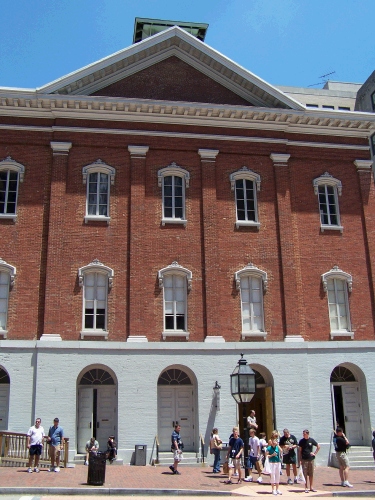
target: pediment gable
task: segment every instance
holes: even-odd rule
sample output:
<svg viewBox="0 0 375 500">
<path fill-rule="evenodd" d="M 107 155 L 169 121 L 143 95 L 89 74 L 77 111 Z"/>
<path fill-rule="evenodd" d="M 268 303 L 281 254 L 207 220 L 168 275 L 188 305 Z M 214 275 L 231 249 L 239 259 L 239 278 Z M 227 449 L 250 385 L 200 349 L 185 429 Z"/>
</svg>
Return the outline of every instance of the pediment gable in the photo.
<svg viewBox="0 0 375 500">
<path fill-rule="evenodd" d="M 38 93 L 70 95 L 93 95 L 158 99 L 170 101 L 210 102 L 224 104 L 248 105 L 260 107 L 304 110 L 303 106 L 295 100 L 232 61 L 180 28 L 176 26 L 116 53 L 57 80 L 38 89 Z M 194 85 L 194 79 L 201 88 L 201 97 L 196 89 L 182 89 L 182 74 L 188 74 L 190 69 L 189 85 Z M 146 91 L 145 78 L 152 76 L 154 82 L 160 87 L 159 91 Z M 181 75 L 169 75 L 165 72 L 172 62 L 180 71 Z M 142 84 L 139 90 L 141 95 L 136 95 L 134 88 L 136 82 Z M 154 74 L 159 70 L 164 72 L 164 79 Z M 130 95 L 121 95 L 122 89 Z M 213 96 L 208 95 L 211 86 Z M 150 94 L 154 97 L 145 97 Z M 204 89 L 205 84 L 208 88 Z"/>
</svg>

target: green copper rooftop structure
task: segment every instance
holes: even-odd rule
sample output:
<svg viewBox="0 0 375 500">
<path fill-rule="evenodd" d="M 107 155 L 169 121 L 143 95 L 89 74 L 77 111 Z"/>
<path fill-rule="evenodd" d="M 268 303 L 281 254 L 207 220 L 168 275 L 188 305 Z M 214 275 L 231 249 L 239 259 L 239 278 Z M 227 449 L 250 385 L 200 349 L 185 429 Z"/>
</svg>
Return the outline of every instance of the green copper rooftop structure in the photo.
<svg viewBox="0 0 375 500">
<path fill-rule="evenodd" d="M 173 21 L 145 18 L 135 18 L 133 41 L 134 44 L 174 26 L 178 26 L 202 41 L 204 41 L 209 24 L 201 23 Z"/>
</svg>

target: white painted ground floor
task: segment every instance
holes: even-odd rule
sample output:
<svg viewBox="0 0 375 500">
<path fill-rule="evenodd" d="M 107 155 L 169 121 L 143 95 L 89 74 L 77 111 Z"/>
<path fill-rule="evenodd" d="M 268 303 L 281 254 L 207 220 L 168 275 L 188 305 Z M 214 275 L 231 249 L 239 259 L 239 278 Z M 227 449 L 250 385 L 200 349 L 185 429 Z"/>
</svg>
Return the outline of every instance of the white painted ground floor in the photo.
<svg viewBox="0 0 375 500">
<path fill-rule="evenodd" d="M 310 435 L 323 446 L 318 458 L 318 464 L 327 464 L 330 450 L 331 433 L 336 422 L 343 426 L 352 445 L 370 445 L 375 412 L 375 342 L 343 341 L 339 342 L 217 343 L 137 343 L 41 341 L 21 341 L 1 340 L 0 345 L 0 430 L 26 432 L 37 416 L 41 418 L 46 431 L 57 415 L 70 441 L 70 461 L 78 453 L 83 452 L 86 441 L 94 434 L 104 450 L 109 434 L 115 434 L 118 444 L 118 455 L 128 464 L 132 459 L 136 445 L 147 445 L 147 462 L 152 454 L 157 435 L 161 451 L 170 450 L 170 436 L 175 422 L 179 421 L 186 451 L 198 451 L 203 438 L 207 450 L 212 427 L 218 427 L 222 440 L 227 441 L 233 425 L 242 422 L 243 408 L 238 408 L 230 393 L 230 376 L 242 353 L 257 375 L 257 392 L 245 411 L 255 408 L 260 430 L 269 434 L 274 427 L 282 431 L 285 426 L 300 439 L 303 428 L 310 428 Z M 220 390 L 213 390 L 217 380 Z"/>
</svg>

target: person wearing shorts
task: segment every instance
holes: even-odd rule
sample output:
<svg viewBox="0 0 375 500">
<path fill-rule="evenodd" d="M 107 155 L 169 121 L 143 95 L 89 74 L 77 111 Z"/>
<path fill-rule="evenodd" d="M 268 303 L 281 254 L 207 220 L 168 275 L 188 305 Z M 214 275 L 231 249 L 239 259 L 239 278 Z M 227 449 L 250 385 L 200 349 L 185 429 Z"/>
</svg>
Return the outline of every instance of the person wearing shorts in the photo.
<svg viewBox="0 0 375 500">
<path fill-rule="evenodd" d="M 318 491 L 313 488 L 314 462 L 315 458 L 318 453 L 320 449 L 320 445 L 309 435 L 309 430 L 305 429 L 303 432 L 303 438 L 298 442 L 299 450 L 299 457 L 305 479 L 305 493 Z M 308 481 L 309 479 L 310 489 L 308 489 Z M 315 451 L 312 450 L 315 446 Z"/>
<path fill-rule="evenodd" d="M 283 451 L 283 462 L 286 466 L 287 484 L 294 484 L 290 476 L 290 469 L 292 464 L 294 478 L 294 483 L 297 484 L 297 468 L 296 464 L 297 460 L 296 451 L 298 444 L 297 438 L 293 435 L 291 435 L 288 429 L 283 429 L 283 435 L 280 439 L 279 444 Z"/>
<path fill-rule="evenodd" d="M 248 466 L 249 472 L 249 476 L 244 479 L 246 481 L 253 482 L 252 471 L 255 468 L 258 474 L 257 482 L 262 484 L 262 480 L 261 461 L 261 451 L 260 442 L 259 438 L 255 434 L 255 429 L 250 429 L 249 447 Z"/>
<path fill-rule="evenodd" d="M 49 444 L 49 450 L 51 462 L 50 472 L 60 472 L 60 466 L 59 468 L 60 460 L 60 452 L 64 445 L 64 433 L 63 429 L 59 424 L 59 418 L 56 417 L 54 420 L 54 425 L 50 427 L 47 439 Z M 54 466 L 56 461 L 56 467 Z"/>
<path fill-rule="evenodd" d="M 349 446 L 349 442 L 344 433 L 342 427 L 337 427 L 334 435 L 333 440 L 335 447 L 336 456 L 339 466 L 339 471 L 341 482 L 341 486 L 346 487 L 352 488 L 353 486 L 348 480 L 350 464 L 349 463 L 349 459 L 347 454 L 347 450 Z"/>
<path fill-rule="evenodd" d="M 34 472 L 39 473 L 39 464 L 40 456 L 42 452 L 43 442 L 45 436 L 44 429 L 41 425 L 41 419 L 37 418 L 34 426 L 30 427 L 29 431 L 27 433 L 27 447 L 29 450 L 29 454 L 28 473 L 33 473 L 33 460 L 34 462 Z"/>
<path fill-rule="evenodd" d="M 180 433 L 181 427 L 179 424 L 176 424 L 173 432 L 171 436 L 171 450 L 173 454 L 174 464 L 169 467 L 174 475 L 178 475 L 182 474 L 178 471 L 178 465 L 182 458 L 183 445 Z"/>
<path fill-rule="evenodd" d="M 244 447 L 244 442 L 239 436 L 239 430 L 236 426 L 233 430 L 233 437 L 230 439 L 228 448 L 227 459 L 231 458 L 232 460 L 233 466 L 229 468 L 229 477 L 227 481 L 224 482 L 227 484 L 232 484 L 232 479 L 233 471 L 238 471 L 238 484 L 242 483 L 241 482 L 241 460 Z"/>
</svg>

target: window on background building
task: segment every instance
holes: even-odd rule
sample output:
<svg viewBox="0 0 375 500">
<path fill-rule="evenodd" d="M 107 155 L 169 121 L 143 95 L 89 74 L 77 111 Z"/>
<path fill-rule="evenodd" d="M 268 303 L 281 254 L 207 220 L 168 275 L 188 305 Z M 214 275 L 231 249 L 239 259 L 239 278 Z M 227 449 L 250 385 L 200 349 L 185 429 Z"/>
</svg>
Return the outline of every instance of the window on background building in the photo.
<svg viewBox="0 0 375 500">
<path fill-rule="evenodd" d="M 374 91 L 371 95 L 372 108 L 374 112 L 375 110 L 375 93 Z"/>
<path fill-rule="evenodd" d="M 334 110 L 334 106 L 330 105 L 323 105 L 322 107 L 323 109 L 327 109 Z"/>
<path fill-rule="evenodd" d="M 0 334 L 3 338 L 7 338 L 7 327 L 8 307 L 9 297 L 10 291 L 14 283 L 16 272 L 16 268 L 8 264 L 0 258 Z"/>
<path fill-rule="evenodd" d="M 260 224 L 258 218 L 257 193 L 260 189 L 260 175 L 254 172 L 246 167 L 242 167 L 241 169 L 235 172 L 230 175 L 231 189 L 235 191 L 236 214 L 236 227 L 245 226 L 254 226 L 259 228 Z"/>
<path fill-rule="evenodd" d="M 169 223 L 178 224 L 183 224 L 185 227 L 187 223 L 186 214 L 186 207 L 185 190 L 189 187 L 190 177 L 189 172 L 173 162 L 168 166 L 158 171 L 158 183 L 159 187 L 162 187 L 162 226 Z"/>
<path fill-rule="evenodd" d="M 242 331 L 242 338 L 251 337 L 261 337 L 265 338 L 267 334 L 265 330 L 263 296 L 268 284 L 267 273 L 258 268 L 250 262 L 245 268 L 235 273 L 235 278 L 236 288 L 240 291 L 241 305 Z"/>
<path fill-rule="evenodd" d="M 351 330 L 349 307 L 348 293 L 352 291 L 352 276 L 338 268 L 338 266 L 334 266 L 330 271 L 322 275 L 322 279 L 324 291 L 327 293 L 331 338 L 338 336 L 349 336 L 353 338 L 354 334 Z"/>
<path fill-rule="evenodd" d="M 108 338 L 108 328 L 107 324 L 108 310 L 108 291 L 112 286 L 114 271 L 95 259 L 92 263 L 79 269 L 78 273 L 79 283 L 83 288 L 83 312 L 81 338 L 88 336 L 98 336 Z"/>
<path fill-rule="evenodd" d="M 308 108 L 317 108 L 319 107 L 318 104 L 311 104 L 307 103 L 306 106 Z"/>
<path fill-rule="evenodd" d="M 191 271 L 180 266 L 177 262 L 173 262 L 171 265 L 163 269 L 158 272 L 159 287 L 163 289 L 163 339 L 169 336 L 176 336 L 188 338 L 189 334 L 187 324 L 187 301 L 188 291 L 191 290 L 192 276 Z"/>
<path fill-rule="evenodd" d="M 375 135 L 374 133 L 371 137 L 371 141 L 372 155 L 375 156 Z"/>
<path fill-rule="evenodd" d="M 343 106 L 339 106 L 338 109 L 344 111 L 350 111 L 350 107 Z"/>
<path fill-rule="evenodd" d="M 10 157 L 7 157 L 6 159 L 0 162 L 0 218 L 4 218 L 16 220 L 17 214 L 17 203 L 19 183 L 23 181 L 24 173 L 25 169 L 23 165 L 19 164 Z"/>
<path fill-rule="evenodd" d="M 97 161 L 84 167 L 82 171 L 83 175 L 83 183 L 87 185 L 86 208 L 85 221 L 86 223 L 91 220 L 110 222 L 110 185 L 114 185 L 115 169 L 99 159 Z"/>
<path fill-rule="evenodd" d="M 314 191 L 318 198 L 320 218 L 321 230 L 323 231 L 327 229 L 344 231 L 342 225 L 341 227 L 340 219 L 338 197 L 342 192 L 342 185 L 340 181 L 332 176 L 327 172 L 313 181 Z"/>
</svg>

